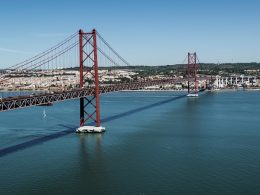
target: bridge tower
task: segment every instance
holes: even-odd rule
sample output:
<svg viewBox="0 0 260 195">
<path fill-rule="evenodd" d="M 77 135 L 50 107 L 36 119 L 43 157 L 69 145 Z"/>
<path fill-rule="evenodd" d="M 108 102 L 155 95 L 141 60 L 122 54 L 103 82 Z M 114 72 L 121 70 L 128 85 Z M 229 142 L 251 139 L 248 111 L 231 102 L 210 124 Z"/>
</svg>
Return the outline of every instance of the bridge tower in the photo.
<svg viewBox="0 0 260 195">
<path fill-rule="evenodd" d="M 84 126 L 85 122 L 94 122 L 97 127 L 100 127 L 100 104 L 99 89 L 98 66 L 98 58 L 97 54 L 98 50 L 97 45 L 97 33 L 95 29 L 90 32 L 83 32 L 83 30 L 79 30 L 79 52 L 80 74 L 80 88 L 84 88 L 87 80 L 89 81 L 91 77 L 94 81 L 87 84 L 93 85 L 94 89 L 93 96 L 80 98 L 80 126 Z"/>
<path fill-rule="evenodd" d="M 197 94 L 198 90 L 197 72 L 198 68 L 197 61 L 197 56 L 196 52 L 192 53 L 188 53 L 188 65 L 187 69 L 188 79 L 188 94 L 191 94 L 192 93 L 191 91 L 190 86 L 193 81 L 194 84 L 194 92 L 192 92 L 195 94 Z"/>
</svg>

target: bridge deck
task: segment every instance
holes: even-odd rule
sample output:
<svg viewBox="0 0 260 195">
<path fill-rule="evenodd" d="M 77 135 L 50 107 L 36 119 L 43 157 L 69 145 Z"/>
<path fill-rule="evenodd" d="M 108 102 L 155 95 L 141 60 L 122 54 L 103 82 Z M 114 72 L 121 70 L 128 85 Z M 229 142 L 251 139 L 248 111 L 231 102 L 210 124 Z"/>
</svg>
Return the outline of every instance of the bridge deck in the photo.
<svg viewBox="0 0 260 195">
<path fill-rule="evenodd" d="M 11 110 L 15 109 L 28 107 L 45 104 L 51 103 L 68 100 L 71 99 L 77 99 L 83 97 L 91 96 L 94 95 L 95 91 L 94 87 L 86 87 L 88 88 L 80 89 L 73 89 L 75 90 L 57 92 L 37 94 L 33 95 L 25 96 L 20 96 L 14 97 L 4 98 L 0 100 L 0 112 L 3 111 Z M 105 93 L 117 91 L 128 90 L 138 89 L 143 88 L 149 86 L 160 85 L 172 83 L 180 82 L 180 80 L 172 79 L 166 79 L 162 80 L 158 80 L 143 82 L 136 82 L 125 84 L 119 84 L 104 86 L 100 86 L 100 93 Z"/>
</svg>

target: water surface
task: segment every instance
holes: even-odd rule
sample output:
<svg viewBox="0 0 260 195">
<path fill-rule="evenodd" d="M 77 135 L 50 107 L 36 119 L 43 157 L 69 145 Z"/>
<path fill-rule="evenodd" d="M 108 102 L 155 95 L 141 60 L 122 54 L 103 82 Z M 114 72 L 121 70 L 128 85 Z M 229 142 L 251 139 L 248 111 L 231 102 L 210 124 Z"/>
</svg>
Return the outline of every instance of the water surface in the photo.
<svg viewBox="0 0 260 195">
<path fill-rule="evenodd" d="M 198 98 L 185 98 L 182 92 L 121 92 L 102 95 L 101 102 L 103 125 L 107 128 L 107 132 L 103 134 L 85 135 L 74 134 L 74 130 L 79 124 L 79 105 L 78 100 L 74 100 L 56 104 L 51 107 L 36 107 L 0 113 L 0 194 L 143 194 L 260 194 L 260 124 L 259 120 L 260 112 L 260 92 L 238 91 L 240 92 L 231 92 L 204 93 Z M 43 117 L 44 108 L 48 117 Z"/>
</svg>

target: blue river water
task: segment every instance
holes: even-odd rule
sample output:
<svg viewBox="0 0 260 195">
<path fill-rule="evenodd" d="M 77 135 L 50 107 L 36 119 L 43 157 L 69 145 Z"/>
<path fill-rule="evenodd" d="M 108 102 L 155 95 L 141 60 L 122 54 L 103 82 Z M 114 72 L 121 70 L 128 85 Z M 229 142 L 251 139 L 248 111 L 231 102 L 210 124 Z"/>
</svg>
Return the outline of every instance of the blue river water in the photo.
<svg viewBox="0 0 260 195">
<path fill-rule="evenodd" d="M 73 100 L 54 104 L 54 106 L 46 107 L 34 107 L 0 113 L 0 194 L 143 194 L 260 194 L 260 91 L 230 91 L 226 92 L 205 92 L 197 98 L 187 98 L 183 92 L 120 92 L 101 95 L 102 124 L 108 130 L 103 134 L 78 134 L 74 133 L 79 123 L 79 100 Z M 44 109 L 47 116 L 43 117 Z"/>
</svg>

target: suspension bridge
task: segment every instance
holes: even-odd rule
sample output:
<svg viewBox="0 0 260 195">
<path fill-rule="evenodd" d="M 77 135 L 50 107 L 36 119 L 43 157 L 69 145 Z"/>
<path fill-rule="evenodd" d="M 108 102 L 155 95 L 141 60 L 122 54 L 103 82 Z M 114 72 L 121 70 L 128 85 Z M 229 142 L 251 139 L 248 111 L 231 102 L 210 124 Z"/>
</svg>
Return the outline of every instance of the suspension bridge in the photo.
<svg viewBox="0 0 260 195">
<path fill-rule="evenodd" d="M 91 32 L 86 32 L 80 30 L 67 38 L 53 47 L 33 57 L 22 62 L 9 67 L 5 69 L 0 76 L 0 84 L 3 85 L 15 77 L 28 78 L 42 76 L 40 82 L 46 82 L 50 90 L 43 92 L 6 97 L 2 97 L 0 103 L 0 112 L 40 105 L 44 105 L 71 99 L 79 99 L 80 107 L 80 126 L 83 126 L 87 123 L 94 122 L 96 127 L 100 127 L 100 94 L 105 93 L 126 90 L 130 90 L 141 89 L 145 87 L 177 83 L 187 81 L 188 83 L 188 92 L 192 97 L 198 93 L 198 80 L 212 80 L 212 77 L 197 77 L 198 66 L 196 53 L 188 53 L 186 58 L 188 62 L 183 66 L 186 73 L 186 77 L 172 77 L 152 79 L 148 78 L 136 81 L 132 80 L 110 84 L 101 82 L 102 73 L 99 69 L 106 67 L 111 70 L 114 67 L 131 67 L 131 65 L 117 52 L 110 45 L 94 28 Z M 73 69 L 79 73 L 75 75 L 79 82 L 73 83 L 63 90 L 51 89 L 51 86 L 62 79 L 58 79 L 63 75 L 56 73 L 65 69 Z M 50 74 L 52 79 L 46 79 Z M 32 86 L 34 81 L 30 80 Z M 55 75 L 55 79 L 53 81 L 53 75 Z"/>
</svg>

